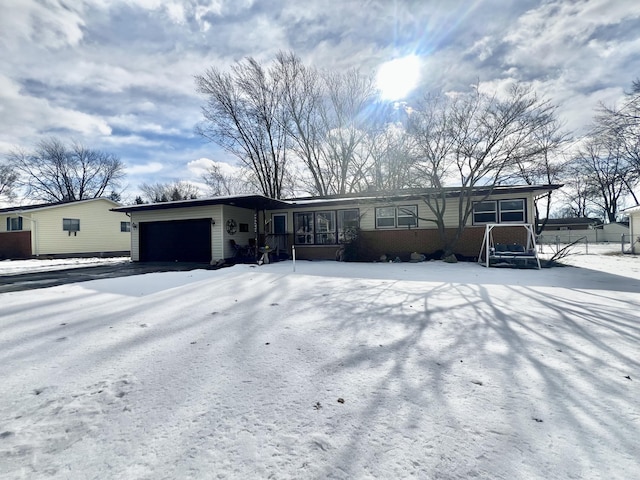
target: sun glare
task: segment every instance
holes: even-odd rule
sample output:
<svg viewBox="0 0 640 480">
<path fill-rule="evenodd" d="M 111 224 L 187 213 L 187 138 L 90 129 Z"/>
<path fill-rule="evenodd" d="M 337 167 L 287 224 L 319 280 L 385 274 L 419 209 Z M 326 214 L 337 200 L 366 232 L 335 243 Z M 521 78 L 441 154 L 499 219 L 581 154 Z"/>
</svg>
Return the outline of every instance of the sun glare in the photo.
<svg viewBox="0 0 640 480">
<path fill-rule="evenodd" d="M 416 86 L 419 80 L 420 72 L 420 61 L 418 57 L 414 55 L 404 57 L 392 60 L 385 63 L 380 66 L 376 77 L 376 82 L 381 98 L 392 101 L 404 99 Z"/>
</svg>

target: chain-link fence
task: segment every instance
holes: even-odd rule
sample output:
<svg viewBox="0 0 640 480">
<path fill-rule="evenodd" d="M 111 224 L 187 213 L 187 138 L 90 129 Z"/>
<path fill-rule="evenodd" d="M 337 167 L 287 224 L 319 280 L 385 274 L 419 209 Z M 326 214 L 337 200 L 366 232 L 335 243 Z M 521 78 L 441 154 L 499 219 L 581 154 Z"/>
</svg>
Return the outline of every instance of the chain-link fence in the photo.
<svg viewBox="0 0 640 480">
<path fill-rule="evenodd" d="M 571 244 L 572 253 L 585 254 L 595 254 L 632 253 L 632 239 L 630 234 L 621 234 L 618 242 L 594 242 L 587 236 L 565 234 L 559 235 L 547 235 L 538 235 L 537 242 L 540 253 L 550 253 L 551 250 L 557 251 Z M 638 248 L 637 242 L 635 247 Z"/>
</svg>

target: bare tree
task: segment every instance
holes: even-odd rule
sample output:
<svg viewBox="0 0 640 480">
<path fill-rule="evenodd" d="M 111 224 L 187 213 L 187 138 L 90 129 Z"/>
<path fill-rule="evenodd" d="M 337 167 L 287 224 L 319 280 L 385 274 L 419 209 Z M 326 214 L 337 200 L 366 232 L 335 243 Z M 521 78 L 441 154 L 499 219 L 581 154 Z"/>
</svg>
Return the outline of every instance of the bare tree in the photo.
<svg viewBox="0 0 640 480">
<path fill-rule="evenodd" d="M 305 165 L 309 174 L 310 182 L 303 181 L 308 192 L 320 195 L 328 195 L 331 189 L 328 183 L 329 179 L 326 170 L 326 151 L 324 139 L 327 135 L 325 126 L 321 114 L 324 93 L 322 81 L 319 72 L 314 68 L 305 66 L 295 54 L 281 52 L 277 55 L 275 67 L 283 87 L 283 104 L 287 113 L 285 126 L 288 134 L 291 139 L 290 148 Z"/>
<path fill-rule="evenodd" d="M 601 211 L 595 212 L 592 200 L 597 194 L 583 169 L 571 161 L 565 167 L 565 191 L 561 194 L 564 202 L 559 214 L 562 217 L 589 217 L 594 215 L 600 217 Z"/>
<path fill-rule="evenodd" d="M 562 179 L 565 175 L 567 170 L 567 162 L 564 156 L 563 149 L 570 143 L 570 133 L 564 130 L 562 125 L 559 121 L 555 120 L 543 125 L 540 129 L 533 132 L 532 137 L 533 141 L 539 143 L 539 152 L 529 157 L 517 158 L 513 166 L 513 172 L 510 179 L 517 183 L 524 181 L 527 185 L 548 185 L 562 183 Z M 535 222 L 536 234 L 541 234 L 551 213 L 553 190 L 549 190 L 534 201 L 535 212 Z M 543 218 L 540 214 L 539 206 L 542 201 L 545 210 Z"/>
<path fill-rule="evenodd" d="M 19 186 L 24 187 L 26 197 L 46 201 L 69 201 L 89 199 L 103 196 L 108 189 L 117 187 L 124 176 L 124 166 L 118 157 L 112 154 L 88 148 L 75 142 L 68 146 L 56 138 L 50 138 L 39 143 L 34 150 L 29 152 L 19 149 L 11 151 L 8 157 L 14 171 L 20 174 Z"/>
<path fill-rule="evenodd" d="M 633 198 L 636 205 L 640 204 L 638 197 L 634 191 L 640 176 L 640 80 L 635 80 L 631 92 L 628 92 L 620 107 L 608 107 L 601 105 L 595 118 L 595 124 L 591 135 L 610 145 L 609 149 L 615 149 L 622 163 L 628 163 L 627 175 L 625 179 L 628 192 Z"/>
<path fill-rule="evenodd" d="M 413 147 L 412 138 L 400 122 L 386 124 L 380 131 L 370 134 L 367 142 L 372 164 L 371 173 L 367 176 L 370 187 L 379 191 L 391 191 L 414 186 L 414 169 L 418 163 Z"/>
<path fill-rule="evenodd" d="M 555 107 L 545 100 L 541 100 L 529 89 L 514 84 L 505 98 L 481 93 L 477 87 L 467 94 L 460 94 L 452 97 L 428 97 L 420 110 L 415 113 L 417 119 L 410 122 L 411 130 L 422 164 L 418 171 L 425 186 L 433 188 L 433 194 L 423 196 L 424 200 L 434 216 L 426 220 L 436 222 L 446 254 L 452 253 L 464 230 L 474 207 L 474 202 L 488 197 L 496 186 L 506 182 L 517 163 L 538 157 L 555 146 L 553 141 L 541 142 L 536 137 L 555 120 Z M 445 214 L 449 201 L 445 188 L 446 184 L 456 186 L 458 224 L 450 234 L 445 227 Z M 481 199 L 477 197 L 478 187 L 482 187 L 483 195 Z"/>
<path fill-rule="evenodd" d="M 577 152 L 572 161 L 573 173 L 584 182 L 586 191 L 590 201 L 597 206 L 604 217 L 611 222 L 616 222 L 623 197 L 631 192 L 630 186 L 637 182 L 637 176 L 632 172 L 632 168 L 624 155 L 621 145 L 602 135 L 596 135 L 587 139 L 585 145 Z"/>
<path fill-rule="evenodd" d="M 240 171 L 236 175 L 232 175 L 223 173 L 219 165 L 213 163 L 202 176 L 202 179 L 209 189 L 208 193 L 212 196 L 223 196 L 253 193 L 259 193 L 259 190 L 251 179 L 251 173 Z"/>
<path fill-rule="evenodd" d="M 18 180 L 18 176 L 11 165 L 6 164 L 2 164 L 0 167 L 0 200 L 5 199 L 3 200 L 12 201 L 15 199 L 15 188 Z"/>
<path fill-rule="evenodd" d="M 266 69 L 253 58 L 248 58 L 233 65 L 229 74 L 215 68 L 209 68 L 204 75 L 195 76 L 198 91 L 208 100 L 202 110 L 205 120 L 197 126 L 196 131 L 201 135 L 217 144 L 238 158 L 240 162 L 252 171 L 263 194 L 273 198 L 281 198 L 285 179 L 287 143 L 286 122 L 282 105 L 282 86 L 279 78 L 271 69 Z"/>
<path fill-rule="evenodd" d="M 286 111 L 286 125 L 291 147 L 308 169 L 310 181 L 306 188 L 312 193 L 322 195 L 339 194 L 362 190 L 367 186 L 367 176 L 370 172 L 371 158 L 367 143 L 371 130 L 366 110 L 373 98 L 374 90 L 372 78 L 363 75 L 355 69 L 343 73 L 331 72 L 320 72 L 313 68 L 305 66 L 294 53 L 281 53 L 276 58 L 275 70 L 283 85 L 283 100 Z"/>
<path fill-rule="evenodd" d="M 321 111 L 321 117 L 326 135 L 324 139 L 326 146 L 326 173 L 331 194 L 341 194 L 359 191 L 366 187 L 366 179 L 370 165 L 370 158 L 366 142 L 370 129 L 365 111 L 375 92 L 372 79 L 362 75 L 357 70 L 350 70 L 344 73 L 328 73 L 324 75 L 324 82 L 326 86 L 327 98 Z"/>
<path fill-rule="evenodd" d="M 151 184 L 145 183 L 140 185 L 139 187 L 148 201 L 153 203 L 173 201 L 181 200 L 194 199 L 198 198 L 199 192 L 198 187 L 188 182 L 175 180 L 176 181 L 165 183 L 157 183 Z"/>
</svg>

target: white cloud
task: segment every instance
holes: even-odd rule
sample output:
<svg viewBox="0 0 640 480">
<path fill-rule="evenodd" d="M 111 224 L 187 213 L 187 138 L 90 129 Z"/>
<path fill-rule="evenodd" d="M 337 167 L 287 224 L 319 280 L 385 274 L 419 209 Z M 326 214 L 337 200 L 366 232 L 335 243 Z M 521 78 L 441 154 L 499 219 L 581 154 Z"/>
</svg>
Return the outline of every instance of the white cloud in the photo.
<svg viewBox="0 0 640 480">
<path fill-rule="evenodd" d="M 335 0 L 301 2 L 289 0 L 273 3 L 242 0 L 5 0 L 2 9 L 11 15 L 0 15 L 0 151 L 8 145 L 32 144 L 51 131 L 64 131 L 86 143 L 112 148 L 133 167 L 142 163 L 141 175 L 176 177 L 200 174 L 209 154 L 226 161 L 226 157 L 194 140 L 193 125 L 202 118 L 198 108 L 203 100 L 196 94 L 193 76 L 212 66 L 225 69 L 246 55 L 269 62 L 278 50 L 295 49 L 305 62 L 321 68 L 341 70 L 356 67 L 369 74 L 384 61 L 413 53 L 421 57 L 422 89 L 457 91 L 479 80 L 484 88 L 502 89 L 513 81 L 530 82 L 539 93 L 562 105 L 562 113 L 571 127 L 587 124 L 598 101 L 614 102 L 640 71 L 640 28 L 633 28 L 640 11 L 633 1 L 587 0 L 574 1 L 512 2 L 505 4 L 501 0 L 401 1 L 346 2 Z M 154 164 L 165 166 L 160 171 L 148 167 Z M 527 12 L 523 5 L 536 5 Z"/>
<path fill-rule="evenodd" d="M 149 162 L 145 164 L 135 165 L 131 166 L 127 165 L 126 170 L 128 174 L 132 175 L 136 175 L 149 174 L 156 173 L 162 171 L 164 167 L 162 163 L 156 162 Z"/>
<path fill-rule="evenodd" d="M 204 157 L 199 158 L 199 159 L 188 162 L 187 167 L 192 174 L 199 177 L 206 173 L 213 165 L 217 166 L 222 174 L 228 176 L 236 176 L 240 174 L 241 169 L 228 163 L 214 160 Z"/>
<path fill-rule="evenodd" d="M 0 43 L 4 44 L 5 48 L 18 49 L 22 42 L 36 42 L 50 48 L 61 48 L 68 45 L 77 45 L 83 37 L 83 29 L 85 22 L 82 16 L 83 6 L 81 2 L 63 2 L 59 0 L 49 0 L 45 2 L 40 2 L 33 0 L 4 0 L 2 8 L 4 13 L 0 17 Z"/>
<path fill-rule="evenodd" d="M 109 123 L 112 127 L 125 129 L 132 132 L 161 134 L 164 135 L 177 135 L 181 134 L 181 129 L 168 127 L 152 122 L 141 121 L 140 116 L 132 113 L 131 114 L 109 117 Z"/>
<path fill-rule="evenodd" d="M 19 84 L 6 76 L 0 74 L 0 142 L 19 144 L 24 138 L 31 142 L 42 132 L 66 130 L 82 135 L 98 134 L 103 135 L 110 135 L 112 130 L 108 123 L 100 117 L 52 104 L 45 99 L 22 94 Z"/>
</svg>

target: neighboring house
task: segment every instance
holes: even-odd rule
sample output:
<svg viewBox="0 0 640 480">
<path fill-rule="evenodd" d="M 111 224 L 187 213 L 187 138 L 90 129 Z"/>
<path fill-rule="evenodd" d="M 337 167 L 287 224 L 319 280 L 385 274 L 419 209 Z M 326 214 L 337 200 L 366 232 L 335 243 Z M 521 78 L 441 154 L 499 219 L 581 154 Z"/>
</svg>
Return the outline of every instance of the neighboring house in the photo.
<svg viewBox="0 0 640 480">
<path fill-rule="evenodd" d="M 434 223 L 428 220 L 434 217 L 423 199 L 425 195 L 447 195 L 446 221 L 447 233 L 453 232 L 458 225 L 458 202 L 461 192 L 455 187 L 439 191 L 424 189 L 403 190 L 390 193 L 367 193 L 338 196 L 277 200 L 259 195 L 244 195 L 127 206 L 113 209 L 131 215 L 131 257 L 133 261 L 214 262 L 234 256 L 234 244 L 247 245 L 253 240 L 258 246 L 268 245 L 290 255 L 294 246 L 298 259 L 335 259 L 337 251 L 352 228 L 358 228 L 361 244 L 370 258 L 379 258 L 380 254 L 397 255 L 413 252 L 434 253 L 443 247 Z M 534 224 L 534 200 L 559 185 L 497 187 L 492 191 L 481 188 L 473 191 L 477 201 L 455 253 L 471 257 L 478 256 L 487 223 L 517 224 Z M 500 229 L 498 242 L 525 242 L 523 228 Z"/>
<path fill-rule="evenodd" d="M 627 209 L 623 212 L 629 216 L 630 224 L 630 232 L 631 252 L 635 254 L 640 254 L 640 206 L 636 206 Z"/>
<path fill-rule="evenodd" d="M 0 209 L 0 258 L 61 257 L 101 255 L 128 255 L 130 250 L 130 222 L 127 214 L 111 211 L 121 205 L 104 197 L 80 201 L 21 206 Z"/>
<path fill-rule="evenodd" d="M 577 217 L 574 218 L 547 219 L 541 234 L 541 241 L 545 243 L 570 243 L 577 240 L 585 240 L 592 243 L 607 242 L 621 242 L 623 235 L 629 235 L 629 225 L 624 222 L 616 222 L 605 224 L 599 219 L 584 217 Z"/>
<path fill-rule="evenodd" d="M 544 231 L 555 231 L 578 230 L 587 230 L 603 224 L 603 222 L 599 219 L 586 217 L 569 217 L 567 218 L 552 218 L 546 219 L 546 222 L 544 226 Z"/>
</svg>

